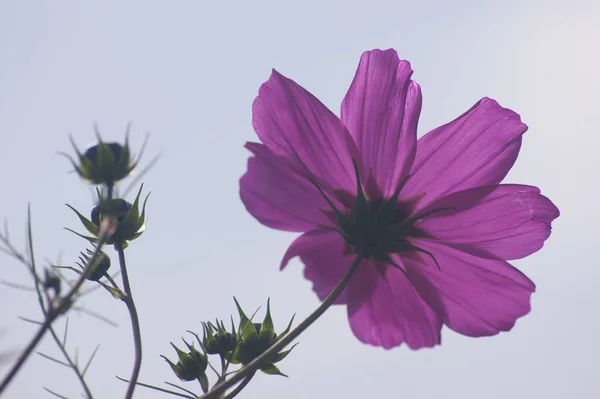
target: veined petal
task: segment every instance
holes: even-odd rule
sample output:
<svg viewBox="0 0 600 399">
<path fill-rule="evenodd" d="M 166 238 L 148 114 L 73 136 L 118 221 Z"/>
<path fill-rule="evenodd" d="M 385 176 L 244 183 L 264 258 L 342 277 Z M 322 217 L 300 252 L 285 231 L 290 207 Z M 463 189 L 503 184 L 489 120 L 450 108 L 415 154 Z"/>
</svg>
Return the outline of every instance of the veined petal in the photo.
<svg viewBox="0 0 600 399">
<path fill-rule="evenodd" d="M 474 187 L 498 184 L 506 175 L 516 160 L 520 147 L 522 134 L 527 130 L 527 126 L 521 122 L 519 115 L 508 109 L 502 108 L 496 101 L 484 97 L 468 111 L 453 121 L 430 132 L 421 138 L 417 144 L 417 154 L 410 173 L 411 177 L 401 195 L 401 198 L 422 197 L 417 207 L 422 208 L 444 195 Z"/>
<path fill-rule="evenodd" d="M 264 225 L 281 230 L 301 232 L 313 229 L 318 225 L 332 225 L 330 219 L 325 216 L 323 209 L 328 211 L 329 207 L 319 192 L 309 181 L 304 174 L 298 171 L 289 159 L 275 154 L 264 145 L 255 143 L 247 143 L 246 147 L 256 155 L 248 160 L 248 169 L 240 181 L 240 196 L 247 210 Z"/>
<path fill-rule="evenodd" d="M 341 111 L 341 119 L 354 138 L 363 159 L 363 166 L 367 172 L 371 169 L 379 189 L 385 197 L 391 195 L 411 168 L 415 156 L 418 118 L 421 110 L 422 100 L 420 86 L 410 79 L 413 72 L 408 61 L 400 60 L 395 50 L 391 49 L 385 51 L 375 50 L 363 53 L 354 79 L 343 101 Z"/>
<path fill-rule="evenodd" d="M 535 290 L 535 285 L 522 273 L 503 260 L 481 258 L 438 243 L 422 240 L 415 240 L 414 245 L 431 252 L 441 268 L 439 270 L 430 257 L 420 253 L 402 254 L 410 280 L 421 296 L 435 311 L 449 328 L 464 335 L 475 337 L 494 335 L 501 331 L 509 331 L 514 325 L 517 319 L 530 311 L 530 296 Z"/>
<path fill-rule="evenodd" d="M 281 265 L 281 269 L 285 268 L 290 260 L 298 255 L 305 265 L 304 272 L 304 276 L 309 280 L 313 282 L 313 289 L 317 294 L 320 300 L 324 300 L 341 280 L 344 275 L 354 260 L 355 255 L 345 251 L 345 244 L 341 235 L 337 232 L 325 229 L 315 229 L 304 234 L 299 237 L 291 244 L 283 258 Z M 344 304 L 347 300 L 347 289 L 341 293 L 335 303 L 338 304 Z"/>
<path fill-rule="evenodd" d="M 535 187 L 522 185 L 500 185 L 475 188 L 461 191 L 442 198 L 429 206 L 433 209 L 452 207 L 451 211 L 434 214 L 424 219 L 418 224 L 419 228 L 440 241 L 458 244 L 468 244 L 502 259 L 510 260 L 525 257 L 541 249 L 545 240 L 550 236 L 552 221 L 560 215 L 555 205 Z M 475 198 L 483 198 L 474 204 L 471 202 Z"/>
<path fill-rule="evenodd" d="M 311 176 L 315 178 L 320 185 L 332 189 L 344 189 L 350 192 L 356 192 L 356 182 L 353 164 L 353 159 L 360 162 L 357 149 L 352 138 L 340 120 L 315 97 L 293 81 L 273 70 L 270 79 L 261 86 L 258 96 L 253 104 L 253 125 L 259 137 L 274 153 L 288 157 L 295 163 L 302 165 Z"/>
<path fill-rule="evenodd" d="M 423 301 L 411 283 L 402 272 L 390 266 L 379 264 L 366 260 L 360 266 L 348 285 L 348 315 L 351 328 L 358 339 L 365 343 L 390 349 L 406 342 L 410 348 L 415 349 L 434 346 L 440 344 L 441 320 L 427 303 Z M 402 267 L 402 260 L 397 257 L 393 259 Z"/>
</svg>

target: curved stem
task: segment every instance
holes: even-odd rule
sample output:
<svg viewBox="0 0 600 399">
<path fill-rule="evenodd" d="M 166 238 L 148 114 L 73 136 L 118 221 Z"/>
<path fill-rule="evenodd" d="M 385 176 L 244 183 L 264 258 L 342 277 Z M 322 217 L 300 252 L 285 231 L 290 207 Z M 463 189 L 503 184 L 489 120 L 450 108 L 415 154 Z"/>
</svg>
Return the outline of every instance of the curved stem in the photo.
<svg viewBox="0 0 600 399">
<path fill-rule="evenodd" d="M 361 250 L 357 255 L 353 262 L 341 280 L 319 307 L 295 328 L 275 343 L 267 350 L 258 357 L 239 370 L 229 379 L 214 386 L 212 390 L 206 394 L 201 396 L 199 399 L 204 399 L 217 398 L 221 394 L 234 385 L 260 368 L 266 359 L 271 358 L 289 344 L 295 339 L 324 313 L 335 301 L 339 296 L 347 285 L 350 279 L 358 267 L 363 257 L 363 253 Z"/>
<path fill-rule="evenodd" d="M 245 378 L 233 391 L 224 397 L 224 399 L 231 399 L 233 398 L 243 390 L 248 384 L 254 376 L 256 372 L 252 372 L 251 374 L 246 377 Z"/>
<path fill-rule="evenodd" d="M 121 245 L 116 245 L 118 254 L 121 273 L 123 281 L 124 290 L 126 295 L 123 299 L 129 311 L 132 325 L 135 355 L 134 360 L 134 364 L 125 398 L 127 399 L 131 399 L 133 395 L 139 375 L 141 367 L 142 355 L 142 349 L 141 334 L 139 320 L 135 304 L 132 296 L 130 284 L 127 271 L 123 246 Z"/>
</svg>

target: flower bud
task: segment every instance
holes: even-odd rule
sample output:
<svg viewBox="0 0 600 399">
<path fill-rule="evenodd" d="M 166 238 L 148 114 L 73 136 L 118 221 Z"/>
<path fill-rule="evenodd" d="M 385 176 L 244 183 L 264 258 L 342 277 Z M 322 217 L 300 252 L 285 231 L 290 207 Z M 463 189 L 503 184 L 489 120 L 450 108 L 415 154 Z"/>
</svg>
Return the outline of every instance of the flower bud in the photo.
<svg viewBox="0 0 600 399">
<path fill-rule="evenodd" d="M 142 184 L 133 204 L 130 203 L 121 198 L 109 199 L 105 199 L 99 198 L 99 204 L 92 209 L 91 216 L 91 220 L 87 218 L 74 208 L 67 204 L 67 206 L 75 212 L 84 226 L 93 236 L 87 236 L 77 233 L 70 229 L 66 229 L 87 240 L 93 243 L 97 240 L 101 223 L 104 218 L 113 218 L 116 222 L 116 228 L 112 236 L 107 239 L 106 244 L 117 244 L 126 247 L 129 241 L 135 240 L 145 231 L 145 210 L 146 204 L 149 194 L 145 198 L 142 208 L 142 212 L 139 211 L 139 202 L 143 186 Z"/>
<path fill-rule="evenodd" d="M 111 262 L 110 258 L 107 254 L 102 251 L 99 252 L 95 259 L 93 259 L 93 255 L 95 251 L 88 249 L 87 248 L 86 253 L 81 252 L 79 258 L 81 263 L 77 264 L 84 270 L 89 267 L 87 279 L 91 281 L 99 281 L 106 273 L 111 266 Z M 92 262 L 90 261 L 95 260 Z"/>
<path fill-rule="evenodd" d="M 185 352 L 181 350 L 172 343 L 171 344 L 177 353 L 178 357 L 178 362 L 175 364 L 166 357 L 161 355 L 168 363 L 177 377 L 183 381 L 191 381 L 197 379 L 204 379 L 206 369 L 208 365 L 208 360 L 206 356 L 194 348 L 193 345 L 189 345 L 184 339 L 184 342 L 188 348 L 189 352 Z"/>
<path fill-rule="evenodd" d="M 232 321 L 232 331 L 231 333 L 226 330 L 223 323 L 216 320 L 217 326 L 216 328 L 210 323 L 202 323 L 204 331 L 203 345 L 208 354 L 218 354 L 225 357 L 230 352 L 234 351 L 237 345 L 237 338 Z"/>
<path fill-rule="evenodd" d="M 58 274 L 52 269 L 46 268 L 44 271 L 44 280 L 42 281 L 42 285 L 45 290 L 50 290 L 51 288 L 54 292 L 55 297 L 56 296 L 60 295 L 61 289 L 61 280 Z"/>
<path fill-rule="evenodd" d="M 71 137 L 70 139 L 77 156 L 79 163 L 77 163 L 68 155 L 63 153 L 71 162 L 80 177 L 89 182 L 96 185 L 101 184 L 111 187 L 117 182 L 127 176 L 133 171 L 137 164 L 138 160 L 132 159 L 129 148 L 128 139 L 129 128 L 128 126 L 124 145 L 114 142 L 107 143 L 103 142 L 97 130 L 96 132 L 98 143 L 89 147 L 82 155 Z"/>
<path fill-rule="evenodd" d="M 279 336 L 275 333 L 273 323 L 270 312 L 270 299 L 267 303 L 267 311 L 264 319 L 262 323 L 252 323 L 248 317 L 244 313 L 236 299 L 234 298 L 240 316 L 239 337 L 237 346 L 231 360 L 232 364 L 239 364 L 246 365 L 258 357 L 276 342 L 288 333 L 293 321 L 293 317 L 286 329 Z M 260 369 L 265 373 L 286 376 L 274 364 L 284 359 L 291 351 L 293 347 L 290 350 L 284 351 L 274 355 L 266 360 Z"/>
</svg>

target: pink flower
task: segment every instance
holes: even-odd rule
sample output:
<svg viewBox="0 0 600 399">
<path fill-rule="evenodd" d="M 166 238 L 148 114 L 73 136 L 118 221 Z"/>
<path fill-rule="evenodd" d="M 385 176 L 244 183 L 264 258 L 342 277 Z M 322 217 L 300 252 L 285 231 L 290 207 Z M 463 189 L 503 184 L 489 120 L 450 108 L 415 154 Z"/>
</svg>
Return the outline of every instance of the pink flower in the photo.
<svg viewBox="0 0 600 399">
<path fill-rule="evenodd" d="M 430 132 L 417 141 L 417 127 L 422 101 L 420 86 L 410 79 L 413 72 L 409 62 L 400 60 L 394 50 L 371 50 L 362 55 L 356 75 L 342 105 L 339 119 L 307 90 L 275 71 L 261 88 L 253 106 L 253 125 L 263 144 L 247 143 L 246 147 L 254 154 L 240 183 L 241 197 L 248 211 L 264 225 L 277 229 L 304 233 L 292 243 L 283 259 L 281 268 L 298 255 L 305 265 L 304 274 L 321 300 L 332 291 L 352 262 L 356 252 L 362 251 L 365 258 L 336 303 L 346 305 L 352 331 L 364 343 L 391 348 L 405 342 L 414 349 L 439 345 L 442 324 L 469 337 L 489 336 L 511 329 L 518 318 L 528 313 L 535 284 L 506 261 L 536 253 L 551 233 L 551 223 L 560 212 L 536 187 L 500 183 L 515 162 L 526 127 L 518 114 L 485 97 L 457 119 Z"/>
</svg>

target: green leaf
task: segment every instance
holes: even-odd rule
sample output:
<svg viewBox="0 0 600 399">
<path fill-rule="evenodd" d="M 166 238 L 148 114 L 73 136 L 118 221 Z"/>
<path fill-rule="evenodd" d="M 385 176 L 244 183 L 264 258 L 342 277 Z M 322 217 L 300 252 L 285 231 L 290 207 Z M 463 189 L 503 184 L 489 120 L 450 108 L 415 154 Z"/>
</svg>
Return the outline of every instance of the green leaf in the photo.
<svg viewBox="0 0 600 399">
<path fill-rule="evenodd" d="M 285 358 L 298 344 L 299 343 L 297 343 L 293 345 L 289 350 L 278 353 L 273 361 L 273 363 L 275 363 L 279 362 Z"/>
<path fill-rule="evenodd" d="M 236 348 L 232 354 L 231 353 L 230 363 L 236 365 L 241 363 L 240 356 L 240 345 L 238 341 L 238 344 Z"/>
<path fill-rule="evenodd" d="M 145 214 L 146 204 L 148 199 L 150 195 L 150 193 L 149 192 L 144 201 L 141 215 L 138 217 L 137 222 L 134 226 L 134 233 L 131 239 L 132 240 L 139 237 L 145 230 Z"/>
<path fill-rule="evenodd" d="M 95 243 L 97 239 L 97 237 L 92 237 L 83 235 L 69 228 L 66 228 L 65 226 L 65 230 L 66 230 L 84 239 L 85 239 L 91 243 Z"/>
<path fill-rule="evenodd" d="M 206 373 L 204 373 L 200 376 L 199 381 L 203 392 L 207 392 L 209 388 L 209 382 Z"/>
<path fill-rule="evenodd" d="M 268 363 L 265 367 L 261 368 L 261 371 L 266 374 L 273 375 L 279 375 L 288 378 L 288 376 L 280 371 L 274 364 L 270 363 Z"/>
<path fill-rule="evenodd" d="M 128 139 L 127 134 L 125 140 L 125 144 L 121 149 L 121 153 L 119 161 L 117 164 L 117 166 L 116 170 L 121 171 L 125 171 L 129 167 L 130 157 L 130 152 L 128 144 Z"/>
<path fill-rule="evenodd" d="M 171 342 L 172 347 L 174 348 L 177 353 L 179 360 L 182 364 L 187 361 L 191 358 L 191 356 L 185 352 L 181 350 Z"/>
<path fill-rule="evenodd" d="M 88 232 L 94 235 L 94 236 L 98 236 L 99 228 L 88 219 L 84 216 L 78 211 L 75 208 L 68 204 L 66 204 L 70 209 L 74 211 Z"/>
<path fill-rule="evenodd" d="M 210 324 L 211 323 L 208 323 L 202 322 L 203 330 L 204 334 L 203 341 L 205 347 L 213 348 L 214 345 L 216 345 L 216 340 L 214 336 L 213 330 Z"/>
<path fill-rule="evenodd" d="M 295 314 L 294 314 L 291 319 L 288 325 L 284 331 L 279 335 L 278 336 L 278 340 L 282 338 L 284 336 L 290 331 L 293 321 L 295 317 Z"/>
<path fill-rule="evenodd" d="M 260 329 L 259 337 L 259 341 L 266 342 L 264 343 L 269 343 L 272 339 L 275 333 L 274 325 L 272 319 L 270 312 L 270 298 L 268 298 L 267 305 L 267 309 L 265 317 Z"/>
<path fill-rule="evenodd" d="M 110 176 L 114 174 L 114 170 L 116 163 L 114 156 L 110 147 L 104 142 L 100 141 L 97 148 L 97 165 L 103 175 L 105 174 Z"/>
<path fill-rule="evenodd" d="M 71 266 L 62 266 L 56 265 L 52 267 L 58 269 L 65 269 L 70 270 L 75 272 L 79 275 L 83 274 L 82 273 L 82 271 L 75 268 Z"/>
<path fill-rule="evenodd" d="M 79 150 L 72 136 L 70 134 L 69 137 L 70 142 L 80 161 L 81 162 L 83 158 L 82 154 Z"/>
<path fill-rule="evenodd" d="M 139 201 L 143 187 L 142 183 L 139 190 L 131 209 L 129 211 L 126 216 L 122 221 L 121 226 L 133 226 L 138 224 L 139 214 Z M 136 232 L 133 228 L 130 232 L 132 234 Z"/>
<path fill-rule="evenodd" d="M 109 286 L 107 284 L 100 282 L 99 283 L 116 299 L 117 299 L 121 300 L 125 298 L 125 294 L 119 289 Z"/>
<path fill-rule="evenodd" d="M 240 317 L 240 334 L 241 340 L 245 341 L 252 340 L 258 340 L 258 333 L 254 325 L 246 315 L 243 311 L 236 298 L 234 296 L 234 300 L 238 310 Z"/>
</svg>

